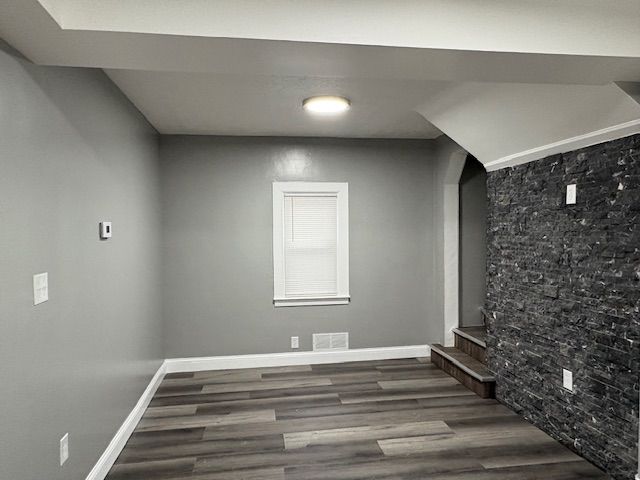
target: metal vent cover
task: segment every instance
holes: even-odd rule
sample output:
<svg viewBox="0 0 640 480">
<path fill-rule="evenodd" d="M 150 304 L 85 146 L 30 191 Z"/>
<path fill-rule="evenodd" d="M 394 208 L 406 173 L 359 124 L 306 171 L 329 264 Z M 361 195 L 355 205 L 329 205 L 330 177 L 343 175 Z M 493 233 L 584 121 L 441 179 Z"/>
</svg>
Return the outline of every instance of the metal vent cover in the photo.
<svg viewBox="0 0 640 480">
<path fill-rule="evenodd" d="M 349 349 L 349 332 L 341 332 L 339 333 L 325 333 L 313 334 L 313 351 L 347 350 Z"/>
</svg>

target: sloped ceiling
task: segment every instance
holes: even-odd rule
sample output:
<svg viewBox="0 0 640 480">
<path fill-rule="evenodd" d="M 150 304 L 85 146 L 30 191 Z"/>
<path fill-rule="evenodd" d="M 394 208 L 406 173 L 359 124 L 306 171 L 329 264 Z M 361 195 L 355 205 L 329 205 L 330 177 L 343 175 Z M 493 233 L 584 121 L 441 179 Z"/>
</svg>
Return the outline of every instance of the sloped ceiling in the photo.
<svg viewBox="0 0 640 480">
<path fill-rule="evenodd" d="M 443 131 L 490 168 L 533 160 L 562 149 L 571 149 L 640 130 L 640 107 L 635 86 L 640 80 L 640 1 L 603 2 L 598 0 L 459 0 L 340 1 L 182 0 L 40 0 L 0 0 L 0 36 L 37 64 L 102 68 L 161 133 L 421 138 L 433 138 Z M 333 122 L 306 116 L 301 109 L 302 98 L 323 93 L 340 93 L 352 99 L 353 107 L 347 116 Z"/>
<path fill-rule="evenodd" d="M 640 105 L 615 84 L 595 85 L 577 85 L 474 82 L 450 82 L 435 90 L 418 110 L 445 132 L 455 131 L 457 143 L 481 159 L 488 170 L 514 165 L 556 153 L 640 131 Z M 489 130 L 491 141 L 486 141 Z"/>
<path fill-rule="evenodd" d="M 619 82 L 616 84 L 640 105 L 640 82 Z"/>
</svg>

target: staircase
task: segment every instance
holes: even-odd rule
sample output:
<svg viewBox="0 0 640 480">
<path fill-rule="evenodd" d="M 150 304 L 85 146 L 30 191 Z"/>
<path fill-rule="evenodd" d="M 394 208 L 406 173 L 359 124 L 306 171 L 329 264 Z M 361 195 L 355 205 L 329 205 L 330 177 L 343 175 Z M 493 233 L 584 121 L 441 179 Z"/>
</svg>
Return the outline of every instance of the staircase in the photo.
<svg viewBox="0 0 640 480">
<path fill-rule="evenodd" d="M 431 344 L 431 361 L 440 368 L 463 384 L 482 398 L 495 398 L 495 378 L 486 365 L 486 329 L 483 325 L 479 327 L 462 327 L 454 329 L 455 347 L 444 347 L 439 344 Z"/>
</svg>

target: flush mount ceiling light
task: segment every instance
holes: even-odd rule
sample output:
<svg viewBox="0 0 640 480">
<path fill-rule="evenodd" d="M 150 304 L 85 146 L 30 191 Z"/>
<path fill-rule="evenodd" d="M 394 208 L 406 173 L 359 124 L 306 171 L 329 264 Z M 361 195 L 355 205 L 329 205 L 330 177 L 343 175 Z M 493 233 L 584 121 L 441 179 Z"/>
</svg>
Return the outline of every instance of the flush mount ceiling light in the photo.
<svg viewBox="0 0 640 480">
<path fill-rule="evenodd" d="M 350 107 L 351 103 L 349 99 L 337 96 L 316 96 L 305 99 L 303 102 L 303 108 L 307 111 L 315 114 L 328 115 L 334 115 L 346 112 Z"/>
</svg>

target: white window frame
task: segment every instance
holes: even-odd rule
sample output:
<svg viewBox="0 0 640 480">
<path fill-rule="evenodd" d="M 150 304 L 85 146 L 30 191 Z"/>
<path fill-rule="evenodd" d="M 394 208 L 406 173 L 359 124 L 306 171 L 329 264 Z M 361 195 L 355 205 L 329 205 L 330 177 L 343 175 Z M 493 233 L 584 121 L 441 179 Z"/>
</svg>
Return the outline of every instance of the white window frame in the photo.
<svg viewBox="0 0 640 480">
<path fill-rule="evenodd" d="M 274 273 L 274 303 L 275 307 L 290 306 L 337 305 L 344 305 L 350 303 L 349 282 L 349 222 L 348 199 L 348 182 L 273 182 L 273 251 Z M 284 228 L 285 224 L 284 213 L 285 195 L 308 194 L 335 195 L 337 199 L 337 294 L 330 296 L 287 297 L 285 293 L 285 260 L 284 243 L 285 235 Z"/>
</svg>

